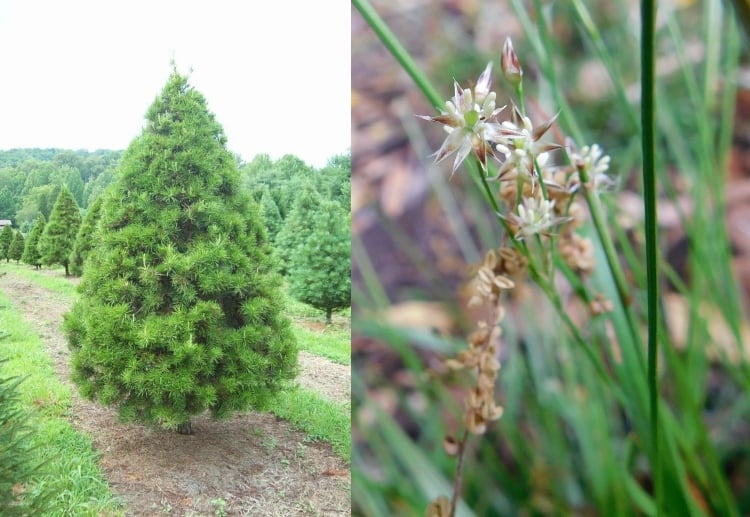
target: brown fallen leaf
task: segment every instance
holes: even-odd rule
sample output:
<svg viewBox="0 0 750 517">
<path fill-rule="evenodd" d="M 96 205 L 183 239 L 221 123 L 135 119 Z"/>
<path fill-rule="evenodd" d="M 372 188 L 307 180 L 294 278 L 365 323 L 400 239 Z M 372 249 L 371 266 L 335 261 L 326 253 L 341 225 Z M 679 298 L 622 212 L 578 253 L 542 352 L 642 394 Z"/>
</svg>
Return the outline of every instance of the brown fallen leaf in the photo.
<svg viewBox="0 0 750 517">
<path fill-rule="evenodd" d="M 434 331 L 442 335 L 449 335 L 455 328 L 456 323 L 454 318 L 442 303 L 437 302 L 411 301 L 407 301 L 390 306 L 383 315 L 386 322 L 394 326 L 427 330 Z"/>
<path fill-rule="evenodd" d="M 349 474 L 349 470 L 347 469 L 334 469 L 330 468 L 332 469 L 327 469 L 322 472 L 322 475 L 327 476 L 348 476 Z"/>
<path fill-rule="evenodd" d="M 734 362 L 750 358 L 750 350 L 743 344 L 750 343 L 750 325 L 744 321 L 740 323 L 741 343 L 737 343 L 734 334 L 722 315 L 719 309 L 704 302 L 698 309 L 698 317 L 706 322 L 710 340 L 706 345 L 706 353 L 709 358 L 725 357 Z M 663 298 L 669 332 L 673 345 L 678 349 L 684 349 L 688 337 L 687 333 L 691 315 L 688 301 L 681 295 L 674 293 L 666 293 Z"/>
</svg>

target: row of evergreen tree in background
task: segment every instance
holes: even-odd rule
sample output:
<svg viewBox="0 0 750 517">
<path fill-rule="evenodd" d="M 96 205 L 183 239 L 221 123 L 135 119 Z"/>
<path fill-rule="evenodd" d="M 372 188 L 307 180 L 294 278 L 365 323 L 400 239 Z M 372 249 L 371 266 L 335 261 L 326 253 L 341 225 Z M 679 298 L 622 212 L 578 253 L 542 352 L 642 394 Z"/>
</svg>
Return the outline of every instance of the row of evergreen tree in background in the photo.
<svg viewBox="0 0 750 517">
<path fill-rule="evenodd" d="M 333 156 L 323 168 L 315 169 L 291 154 L 274 161 L 267 154 L 260 154 L 246 164 L 236 157 L 242 185 L 260 206 L 269 240 L 274 246 L 291 293 L 302 301 L 325 311 L 329 323 L 333 312 L 350 305 L 350 191 L 351 159 L 349 155 Z M 82 276 L 86 257 L 94 244 L 95 232 L 106 190 L 117 178 L 122 151 L 76 151 L 52 149 L 14 149 L 0 152 L 0 219 L 11 219 L 16 230 L 7 225 L 0 234 L 0 258 L 24 262 L 38 268 L 44 265 L 62 265 L 68 275 Z"/>
</svg>

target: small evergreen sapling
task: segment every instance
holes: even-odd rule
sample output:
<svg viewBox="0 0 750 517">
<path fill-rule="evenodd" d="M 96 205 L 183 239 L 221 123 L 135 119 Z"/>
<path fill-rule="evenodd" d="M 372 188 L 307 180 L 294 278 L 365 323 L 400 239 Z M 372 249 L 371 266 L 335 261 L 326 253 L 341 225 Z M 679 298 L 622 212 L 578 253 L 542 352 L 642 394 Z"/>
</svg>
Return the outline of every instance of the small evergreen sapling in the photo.
<svg viewBox="0 0 750 517">
<path fill-rule="evenodd" d="M 49 222 L 45 227 L 39 243 L 42 264 L 46 265 L 61 264 L 65 269 L 65 276 L 69 276 L 69 259 L 81 221 L 81 216 L 79 207 L 68 188 L 63 185 L 52 209 Z"/>
<path fill-rule="evenodd" d="M 13 239 L 14 232 L 10 225 L 6 225 L 0 233 L 0 259 L 4 259 L 8 260 L 8 252 Z"/>
<path fill-rule="evenodd" d="M 349 307 L 351 302 L 351 245 L 350 222 L 347 214 L 338 203 L 331 201 L 324 201 L 312 219 L 313 230 L 292 253 L 290 265 L 289 280 L 291 294 L 297 299 L 314 307 L 326 311 L 326 324 L 331 324 L 333 311 Z"/>
<path fill-rule="evenodd" d="M 15 231 L 13 239 L 9 247 L 8 254 L 8 260 L 15 260 L 17 264 L 22 256 L 24 251 L 25 239 L 20 231 Z"/>
<path fill-rule="evenodd" d="M 103 201 L 103 197 L 99 196 L 89 208 L 78 231 L 74 245 L 69 258 L 70 270 L 71 274 L 77 276 L 81 276 L 83 272 L 83 266 L 86 258 L 94 243 L 94 235 L 99 218 Z"/>
<path fill-rule="evenodd" d="M 102 206 L 96 246 L 89 255 L 79 289 L 80 296 L 63 324 L 72 350 L 73 379 L 84 396 L 118 408 L 121 419 L 142 421 L 187 434 L 191 433 L 191 416 L 210 410 L 215 418 L 226 417 L 237 411 L 266 408 L 280 390 L 296 375 L 297 350 L 289 319 L 282 315 L 283 300 L 277 268 L 257 204 L 239 188 L 240 179 L 235 159 L 225 146 L 226 139 L 202 95 L 175 71 L 147 112 L 147 124 L 141 135 L 130 144 L 121 161 L 119 178 Z"/>
<path fill-rule="evenodd" d="M 46 223 L 44 215 L 40 214 L 37 219 L 26 241 L 23 254 L 21 258 L 22 262 L 34 266 L 38 269 L 41 267 L 41 254 L 39 250 L 38 245 L 44 230 Z"/>
</svg>

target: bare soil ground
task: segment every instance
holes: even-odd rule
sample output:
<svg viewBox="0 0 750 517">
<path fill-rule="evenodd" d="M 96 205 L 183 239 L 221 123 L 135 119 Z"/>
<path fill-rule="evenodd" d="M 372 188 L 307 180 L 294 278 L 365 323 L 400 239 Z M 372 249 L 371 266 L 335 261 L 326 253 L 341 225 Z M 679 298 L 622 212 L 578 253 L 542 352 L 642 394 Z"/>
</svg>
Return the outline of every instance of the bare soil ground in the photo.
<svg viewBox="0 0 750 517">
<path fill-rule="evenodd" d="M 186 436 L 138 425 L 118 423 L 116 411 L 80 398 L 70 380 L 67 343 L 60 329 L 63 314 L 70 308 L 65 300 L 51 292 L 9 273 L 0 278 L 0 288 L 11 299 L 46 345 L 60 380 L 69 385 L 73 394 L 70 421 L 77 429 L 90 435 L 101 455 L 100 464 L 115 495 L 123 500 L 126 516 L 191 515 L 214 515 L 223 500 L 224 515 L 271 516 L 310 515 L 333 516 L 350 515 L 350 479 L 348 463 L 333 453 L 328 444 L 310 441 L 305 434 L 271 414 L 257 413 L 242 414 L 225 421 L 215 422 L 206 414 L 193 419 L 194 436 Z M 317 391 L 334 402 L 349 401 L 350 369 L 307 353 L 300 353 L 301 374 L 299 381 L 304 388 Z"/>
<path fill-rule="evenodd" d="M 351 370 L 349 366 L 341 365 L 319 356 L 303 351 L 299 351 L 298 361 L 301 366 L 301 370 L 297 380 L 301 387 L 319 393 L 330 400 L 340 403 L 348 403 L 351 399 Z"/>
</svg>

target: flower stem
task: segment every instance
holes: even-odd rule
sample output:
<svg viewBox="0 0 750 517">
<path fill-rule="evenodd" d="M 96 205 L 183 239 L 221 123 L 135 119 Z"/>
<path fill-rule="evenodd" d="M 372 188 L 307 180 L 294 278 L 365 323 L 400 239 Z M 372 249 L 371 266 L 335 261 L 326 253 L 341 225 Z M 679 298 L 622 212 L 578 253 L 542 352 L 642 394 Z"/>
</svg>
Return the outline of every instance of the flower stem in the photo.
<svg viewBox="0 0 750 517">
<path fill-rule="evenodd" d="M 449 517 L 454 517 L 456 513 L 456 508 L 462 489 L 462 482 L 463 466 L 467 442 L 469 435 L 468 429 L 465 429 L 459 443 L 459 449 L 456 469 L 456 473 L 454 481 L 453 493 L 450 502 Z"/>
<path fill-rule="evenodd" d="M 632 298 L 629 292 L 629 287 L 619 260 L 612 237 L 608 230 L 605 216 L 602 209 L 600 200 L 595 190 L 588 187 L 590 178 L 585 170 L 581 168 L 579 172 L 581 176 L 582 191 L 591 215 L 591 218 L 600 241 L 617 291 L 619 302 L 626 316 L 630 333 L 641 368 L 644 368 L 644 361 L 641 344 L 642 342 L 635 316 L 632 310 Z"/>
<path fill-rule="evenodd" d="M 647 288 L 648 336 L 648 375 L 652 449 L 652 464 L 657 515 L 663 515 L 663 483 L 659 450 L 659 406 L 657 368 L 658 334 L 658 281 L 656 235 L 656 189 L 655 166 L 655 29 L 656 7 L 654 0 L 641 0 L 641 110 L 643 170 Z"/>
<path fill-rule="evenodd" d="M 518 107 L 520 112 L 522 116 L 526 116 L 525 104 L 523 88 L 523 82 L 520 80 L 516 86 L 516 94 L 518 101 L 519 105 Z"/>
<path fill-rule="evenodd" d="M 500 209 L 496 199 L 488 183 L 487 178 L 483 170 L 479 166 L 475 165 L 475 162 L 471 162 L 471 168 L 477 177 L 479 177 L 485 195 L 489 203 L 496 215 L 500 213 Z M 506 226 L 506 230 L 508 225 L 503 225 Z"/>
</svg>

